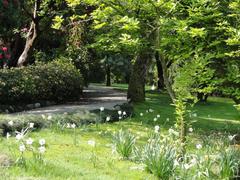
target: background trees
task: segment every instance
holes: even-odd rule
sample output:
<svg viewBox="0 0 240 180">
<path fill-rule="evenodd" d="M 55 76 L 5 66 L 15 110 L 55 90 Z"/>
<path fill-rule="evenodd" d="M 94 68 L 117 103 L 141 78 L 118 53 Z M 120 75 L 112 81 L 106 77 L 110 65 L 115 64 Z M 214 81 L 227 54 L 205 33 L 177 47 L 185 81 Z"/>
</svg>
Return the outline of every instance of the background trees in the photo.
<svg viewBox="0 0 240 180">
<path fill-rule="evenodd" d="M 192 1 L 170 1 L 162 0 L 158 1 L 138 0 L 113 0 L 99 1 L 87 0 L 82 1 L 76 0 L 57 1 L 53 0 L 40 1 L 36 0 L 30 1 L 6 1 L 1 2 L 1 19 L 2 25 L 0 29 L 2 41 L 9 44 L 12 54 L 12 60 L 9 66 L 19 66 L 36 61 L 48 61 L 56 57 L 63 56 L 73 62 L 78 69 L 80 69 L 87 85 L 93 69 L 100 65 L 104 70 L 99 71 L 99 77 L 106 77 L 106 84 L 111 86 L 111 76 L 114 75 L 116 81 L 129 82 L 128 96 L 133 102 L 144 101 L 145 95 L 146 76 L 150 66 L 155 62 L 158 76 L 158 88 L 165 87 L 173 102 L 180 96 L 185 99 L 194 98 L 203 101 L 207 99 L 208 94 L 214 93 L 231 97 L 239 104 L 239 28 L 239 0 L 227 1 L 211 1 L 206 0 Z"/>
</svg>

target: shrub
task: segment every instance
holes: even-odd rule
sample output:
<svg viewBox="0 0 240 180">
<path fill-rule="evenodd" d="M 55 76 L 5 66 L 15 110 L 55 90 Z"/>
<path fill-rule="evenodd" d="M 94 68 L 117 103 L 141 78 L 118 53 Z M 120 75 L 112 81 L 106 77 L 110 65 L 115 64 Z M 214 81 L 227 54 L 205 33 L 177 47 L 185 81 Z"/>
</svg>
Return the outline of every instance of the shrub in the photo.
<svg viewBox="0 0 240 180">
<path fill-rule="evenodd" d="M 58 60 L 45 64 L 39 64 L 22 68 L 4 69 L 0 70 L 0 103 L 7 104 L 25 103 L 34 102 L 41 100 L 50 100 L 60 102 L 68 100 L 74 100 L 78 99 L 81 94 L 83 85 L 82 77 L 79 71 L 70 63 L 63 60 Z"/>
</svg>

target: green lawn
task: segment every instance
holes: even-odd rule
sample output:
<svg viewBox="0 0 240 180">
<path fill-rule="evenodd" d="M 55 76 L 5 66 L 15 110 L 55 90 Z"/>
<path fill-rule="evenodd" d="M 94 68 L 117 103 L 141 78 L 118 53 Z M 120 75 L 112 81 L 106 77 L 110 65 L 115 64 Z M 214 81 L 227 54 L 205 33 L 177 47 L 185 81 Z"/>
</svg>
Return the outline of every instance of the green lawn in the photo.
<svg viewBox="0 0 240 180">
<path fill-rule="evenodd" d="M 26 167 L 13 166 L 13 167 L 6 169 L 1 169 L 0 174 L 4 174 L 6 180 L 12 178 L 28 178 L 59 179 L 112 179 L 153 179 L 153 175 L 141 170 L 134 170 L 134 168 L 139 166 L 139 165 L 129 161 L 122 160 L 116 154 L 112 154 L 111 141 L 110 134 L 114 131 L 116 131 L 119 126 L 115 124 L 108 125 L 102 125 L 97 131 L 95 126 L 89 127 L 85 129 L 77 129 L 77 144 L 74 146 L 73 139 L 73 130 L 71 129 L 64 130 L 63 132 L 46 129 L 39 132 L 31 133 L 31 137 L 36 140 L 42 138 L 46 139 L 47 147 L 46 156 L 44 157 L 45 165 L 34 163 L 31 153 L 26 153 L 26 159 L 28 159 Z M 13 155 L 12 151 L 18 155 L 19 155 L 18 146 L 13 138 L 9 140 L 2 139 L 0 145 L 0 151 Z M 96 143 L 96 147 L 88 146 L 88 140 L 94 140 Z M 92 156 L 92 152 L 94 152 L 96 156 L 96 165 L 94 168 L 93 160 L 91 160 Z M 136 128 L 134 124 L 132 128 Z M 9 150 L 10 147 L 11 153 Z"/>
<path fill-rule="evenodd" d="M 165 93 L 161 94 L 157 92 L 147 92 L 147 102 L 135 104 L 135 116 L 120 122 L 103 124 L 97 129 L 95 125 L 90 125 L 86 127 L 81 127 L 76 129 L 76 134 L 77 144 L 74 146 L 74 131 L 71 129 L 58 130 L 54 128 L 44 129 L 29 134 L 26 136 L 31 137 L 37 141 L 41 138 L 46 139 L 47 149 L 44 158 L 44 164 L 35 162 L 30 152 L 24 154 L 26 161 L 25 167 L 15 165 L 8 168 L 0 168 L 1 179 L 5 180 L 12 179 L 87 179 L 97 179 L 101 180 L 112 179 L 126 180 L 131 179 L 156 179 L 153 175 L 146 171 L 141 169 L 142 165 L 131 161 L 123 160 L 116 153 L 112 153 L 112 134 L 122 128 L 129 129 L 134 135 L 138 137 L 137 144 L 143 144 L 147 139 L 148 133 L 153 130 L 155 125 L 159 125 L 161 133 L 166 133 L 169 128 L 174 126 L 174 108 L 171 104 L 169 97 Z M 190 125 L 194 130 L 189 137 L 189 144 L 188 149 L 193 150 L 197 142 L 202 142 L 203 136 L 217 132 L 232 134 L 240 131 L 240 116 L 236 109 L 233 107 L 234 103 L 230 99 L 222 98 L 210 97 L 207 103 L 199 103 L 190 111 L 196 116 L 188 120 L 189 122 L 196 121 Z M 1 153 L 7 154 L 15 160 L 20 154 L 18 148 L 19 143 L 12 137 L 8 139 L 1 137 L 0 144 Z M 93 147 L 88 144 L 89 139 L 96 141 L 96 147 Z M 113 85 L 117 88 L 123 89 L 127 87 L 126 85 L 117 86 Z M 155 123 L 154 118 L 159 114 L 160 116 Z M 145 112 L 150 109 L 154 112 Z M 144 116 L 139 116 L 141 112 Z"/>
</svg>

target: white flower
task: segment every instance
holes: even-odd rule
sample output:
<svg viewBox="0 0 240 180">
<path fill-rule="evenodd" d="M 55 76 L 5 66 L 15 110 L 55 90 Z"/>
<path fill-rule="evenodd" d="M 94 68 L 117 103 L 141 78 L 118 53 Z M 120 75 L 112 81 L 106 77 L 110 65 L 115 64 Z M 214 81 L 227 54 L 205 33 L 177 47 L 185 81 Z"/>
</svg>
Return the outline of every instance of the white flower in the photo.
<svg viewBox="0 0 240 180">
<path fill-rule="evenodd" d="M 47 149 L 43 146 L 42 146 L 38 148 L 40 154 L 44 154 L 46 150 Z"/>
<path fill-rule="evenodd" d="M 193 117 L 197 117 L 197 113 L 195 113 L 194 112 Z"/>
<path fill-rule="evenodd" d="M 104 107 L 100 107 L 100 111 L 104 111 Z"/>
<path fill-rule="evenodd" d="M 33 139 L 32 138 L 28 138 L 26 141 L 27 146 L 28 145 L 32 145 L 33 141 Z"/>
<path fill-rule="evenodd" d="M 229 135 L 228 137 L 231 142 L 233 139 L 234 139 L 236 135 Z"/>
<path fill-rule="evenodd" d="M 202 147 L 202 145 L 200 144 L 196 144 L 196 148 L 199 149 L 203 148 Z"/>
<path fill-rule="evenodd" d="M 175 167 L 180 165 L 178 161 L 175 159 L 174 161 L 174 165 Z"/>
<path fill-rule="evenodd" d="M 174 134 L 175 131 L 171 128 L 168 130 L 169 134 Z"/>
<path fill-rule="evenodd" d="M 6 136 L 8 140 L 11 136 L 11 134 L 7 132 Z"/>
<path fill-rule="evenodd" d="M 32 128 L 34 127 L 34 123 L 29 123 L 29 127 Z"/>
<path fill-rule="evenodd" d="M 43 114 L 41 115 L 44 120 L 45 118 L 47 117 Z"/>
<path fill-rule="evenodd" d="M 168 118 L 166 118 L 167 123 L 170 119 Z"/>
<path fill-rule="evenodd" d="M 160 115 L 158 113 L 157 118 L 160 118 Z"/>
<path fill-rule="evenodd" d="M 123 113 L 124 117 L 126 114 L 126 112 L 124 110 Z"/>
<path fill-rule="evenodd" d="M 154 128 L 155 133 L 158 133 L 160 128 L 157 124 Z"/>
<path fill-rule="evenodd" d="M 121 120 L 123 118 L 119 116 L 119 120 Z"/>
<path fill-rule="evenodd" d="M 94 140 L 89 140 L 88 143 L 88 145 L 95 147 L 96 143 Z"/>
<path fill-rule="evenodd" d="M 52 118 L 52 116 L 50 115 L 46 118 L 49 120 L 53 119 Z"/>
<path fill-rule="evenodd" d="M 169 134 L 172 134 L 176 136 L 179 136 L 179 132 L 175 131 L 175 130 L 171 128 L 168 130 Z"/>
<path fill-rule="evenodd" d="M 193 132 L 193 128 L 189 128 L 189 132 Z"/>
<path fill-rule="evenodd" d="M 187 164 L 184 164 L 184 167 L 187 171 L 190 167 L 191 169 L 191 165 Z"/>
<path fill-rule="evenodd" d="M 67 123 L 67 124 L 66 128 L 70 128 L 71 127 L 70 123 Z"/>
<path fill-rule="evenodd" d="M 110 120 L 111 119 L 109 115 L 107 118 L 106 116 L 106 120 L 107 122 L 110 121 Z"/>
<path fill-rule="evenodd" d="M 153 121 L 156 122 L 157 121 L 157 117 L 156 119 L 155 117 Z"/>
<path fill-rule="evenodd" d="M 147 113 L 150 111 L 146 110 L 146 114 Z"/>
<path fill-rule="evenodd" d="M 8 125 L 13 126 L 13 121 L 9 121 L 8 124 Z"/>
<path fill-rule="evenodd" d="M 149 111 L 149 112 L 153 112 L 154 110 L 150 108 Z"/>
<path fill-rule="evenodd" d="M 198 159 L 194 158 L 190 160 L 191 165 L 194 166 L 196 163 L 197 165 L 197 160 Z"/>
<path fill-rule="evenodd" d="M 118 115 L 121 115 L 122 113 L 123 112 L 119 110 L 118 113 Z"/>
<path fill-rule="evenodd" d="M 155 90 L 155 86 L 153 84 L 151 87 L 151 90 Z"/>
<path fill-rule="evenodd" d="M 41 139 L 40 138 L 39 143 L 41 146 L 45 145 L 46 142 L 45 139 Z"/>
<path fill-rule="evenodd" d="M 19 147 L 20 152 L 24 152 L 26 149 L 25 145 L 23 144 L 22 143 Z"/>
<path fill-rule="evenodd" d="M 143 116 L 143 113 L 140 113 L 140 116 Z"/>
<path fill-rule="evenodd" d="M 72 125 L 71 123 L 71 128 L 75 129 L 76 128 L 76 124 L 74 122 Z"/>
<path fill-rule="evenodd" d="M 23 139 L 23 134 L 22 133 L 18 133 L 16 136 L 16 139 L 19 140 Z"/>
</svg>

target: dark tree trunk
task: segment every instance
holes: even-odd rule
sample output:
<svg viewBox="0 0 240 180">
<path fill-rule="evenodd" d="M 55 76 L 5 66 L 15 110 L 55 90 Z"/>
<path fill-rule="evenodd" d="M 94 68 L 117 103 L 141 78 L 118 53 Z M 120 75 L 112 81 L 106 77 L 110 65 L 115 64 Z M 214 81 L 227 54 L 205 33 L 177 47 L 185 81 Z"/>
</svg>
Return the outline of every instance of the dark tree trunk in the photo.
<svg viewBox="0 0 240 180">
<path fill-rule="evenodd" d="M 240 99 L 236 97 L 231 98 L 233 99 L 236 104 L 240 104 Z"/>
<path fill-rule="evenodd" d="M 133 65 L 130 77 L 129 85 L 128 90 L 128 95 L 127 95 L 131 102 L 140 102 L 145 101 L 145 82 L 146 74 L 149 62 L 151 58 L 150 54 L 144 54 L 144 53 L 138 55 L 134 64 Z"/>
<path fill-rule="evenodd" d="M 106 86 L 111 86 L 111 70 L 110 65 L 107 65 L 106 72 Z"/>
<path fill-rule="evenodd" d="M 207 102 L 208 95 L 206 93 L 206 95 L 203 93 L 197 93 L 197 97 L 200 102 Z"/>
<path fill-rule="evenodd" d="M 156 62 L 158 74 L 158 78 L 157 87 L 159 90 L 163 90 L 164 88 L 164 84 L 163 71 L 160 59 L 159 52 L 156 52 L 155 55 Z"/>
</svg>

